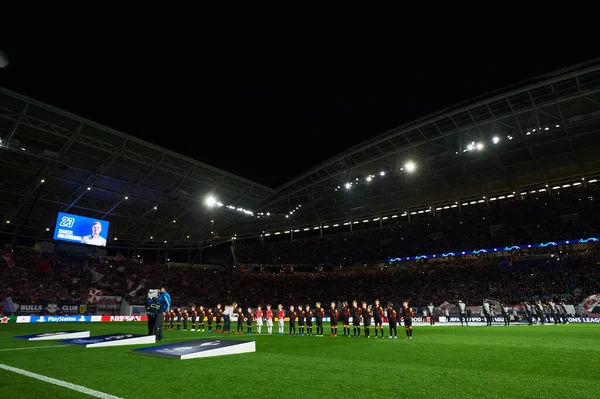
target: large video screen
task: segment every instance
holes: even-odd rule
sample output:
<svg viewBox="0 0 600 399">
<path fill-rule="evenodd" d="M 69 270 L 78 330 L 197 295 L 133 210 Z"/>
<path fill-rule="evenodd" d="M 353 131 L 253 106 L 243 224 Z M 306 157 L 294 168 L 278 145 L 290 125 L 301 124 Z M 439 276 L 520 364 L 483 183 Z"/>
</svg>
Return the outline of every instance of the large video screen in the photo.
<svg viewBox="0 0 600 399">
<path fill-rule="evenodd" d="M 108 234 L 109 226 L 109 221 L 95 219 L 77 215 L 59 212 L 54 233 L 54 239 L 57 240 L 96 246 L 106 246 Z"/>
</svg>

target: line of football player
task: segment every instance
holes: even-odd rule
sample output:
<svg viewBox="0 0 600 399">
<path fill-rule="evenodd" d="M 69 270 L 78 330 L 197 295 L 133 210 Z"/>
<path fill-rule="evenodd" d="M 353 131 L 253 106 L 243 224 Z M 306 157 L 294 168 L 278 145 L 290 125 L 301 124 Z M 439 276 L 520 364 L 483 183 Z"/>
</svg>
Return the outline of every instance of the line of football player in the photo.
<svg viewBox="0 0 600 399">
<path fill-rule="evenodd" d="M 191 331 L 217 332 L 239 334 L 261 334 L 263 329 L 263 322 L 267 326 L 266 334 L 273 334 L 273 326 L 276 321 L 279 335 L 285 335 L 285 321 L 288 317 L 289 335 L 306 336 L 313 336 L 313 321 L 315 322 L 316 330 L 314 336 L 324 337 L 323 322 L 326 312 L 318 301 L 313 312 L 310 305 L 298 306 L 290 306 L 287 311 L 279 304 L 275 313 L 270 304 L 266 306 L 265 311 L 260 304 L 254 314 L 250 307 L 245 312 L 235 302 L 228 306 L 217 305 L 216 309 L 192 306 L 190 310 L 178 308 L 167 312 L 164 319 L 166 330 L 188 330 L 188 324 Z M 329 312 L 330 336 L 338 337 L 338 325 L 342 324 L 343 336 L 349 337 L 360 338 L 362 329 L 366 338 L 371 338 L 371 327 L 372 321 L 375 334 L 373 338 L 385 338 L 383 322 L 385 312 L 379 301 L 375 300 L 374 305 L 368 306 L 366 302 L 359 303 L 355 300 L 350 307 L 345 301 L 341 309 L 337 309 L 336 302 L 332 302 Z M 406 339 L 412 339 L 412 320 L 414 313 L 405 301 L 399 314 L 391 302 L 387 304 L 387 316 L 389 328 L 389 338 L 397 339 L 397 325 L 403 322 L 406 332 Z M 231 323 L 237 323 L 237 330 L 232 332 Z M 252 329 L 255 324 L 256 330 Z"/>
</svg>

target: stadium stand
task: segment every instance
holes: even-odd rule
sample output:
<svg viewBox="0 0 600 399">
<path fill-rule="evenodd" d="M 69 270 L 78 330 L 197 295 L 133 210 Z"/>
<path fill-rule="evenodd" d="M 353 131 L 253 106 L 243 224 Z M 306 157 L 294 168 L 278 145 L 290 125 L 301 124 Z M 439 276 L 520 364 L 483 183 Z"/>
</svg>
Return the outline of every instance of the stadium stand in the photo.
<svg viewBox="0 0 600 399">
<path fill-rule="evenodd" d="M 382 298 L 396 303 L 409 297 L 416 306 L 460 299 L 477 304 L 490 297 L 514 303 L 533 298 L 564 299 L 572 303 L 600 291 L 597 240 L 584 243 L 463 255 L 460 251 L 578 239 L 599 239 L 597 210 L 600 167 L 598 132 L 600 125 L 600 63 L 596 61 L 531 81 L 502 92 L 445 110 L 376 137 L 337 156 L 277 189 L 265 187 L 4 89 L 0 89 L 0 200 L 5 206 L 0 238 L 6 246 L 3 257 L 7 267 L 0 268 L 0 298 L 10 297 L 15 303 L 86 302 L 91 289 L 141 305 L 145 288 L 168 285 L 174 302 L 185 307 L 192 303 L 209 305 L 236 300 L 244 306 L 267 302 L 281 303 Z M 58 211 L 70 211 L 94 218 L 112 220 L 107 250 L 85 251 L 81 246 L 57 245 L 50 251 L 38 244 L 50 241 Z M 392 258 L 451 252 L 456 256 L 395 263 Z M 205 264 L 209 258 L 219 258 L 220 268 L 208 269 Z M 198 267 L 173 267 L 175 262 Z"/>
</svg>

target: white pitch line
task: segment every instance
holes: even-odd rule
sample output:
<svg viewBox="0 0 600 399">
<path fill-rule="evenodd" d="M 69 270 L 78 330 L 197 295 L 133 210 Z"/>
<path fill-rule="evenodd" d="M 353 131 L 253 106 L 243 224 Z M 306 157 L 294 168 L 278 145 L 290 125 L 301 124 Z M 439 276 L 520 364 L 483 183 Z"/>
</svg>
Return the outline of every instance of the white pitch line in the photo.
<svg viewBox="0 0 600 399">
<path fill-rule="evenodd" d="M 0 352 L 9 351 L 26 350 L 37 349 L 46 348 L 63 347 L 67 347 L 64 345 L 51 345 L 49 346 L 40 346 L 26 347 L 14 348 L 0 349 Z"/>
<path fill-rule="evenodd" d="M 48 377 L 21 369 L 1 364 L 0 363 L 0 369 L 3 369 L 9 371 L 32 378 L 55 385 L 83 393 L 90 396 L 103 399 L 124 399 L 119 397 L 71 383 L 64 381 Z"/>
</svg>

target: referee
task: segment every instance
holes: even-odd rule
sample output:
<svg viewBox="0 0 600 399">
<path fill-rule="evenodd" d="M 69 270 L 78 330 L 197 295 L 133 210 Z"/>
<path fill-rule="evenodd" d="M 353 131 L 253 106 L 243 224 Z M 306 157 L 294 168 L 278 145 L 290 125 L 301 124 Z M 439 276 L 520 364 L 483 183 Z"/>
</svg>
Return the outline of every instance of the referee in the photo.
<svg viewBox="0 0 600 399">
<path fill-rule="evenodd" d="M 170 294 L 166 290 L 163 285 L 160 289 L 160 293 L 157 300 L 159 307 L 156 318 L 155 317 L 154 329 L 156 337 L 161 342 L 163 338 L 163 322 L 165 314 L 170 311 L 171 301 Z"/>
</svg>

